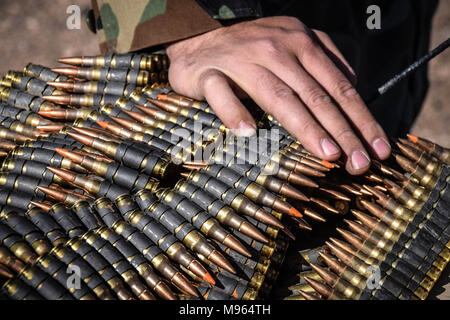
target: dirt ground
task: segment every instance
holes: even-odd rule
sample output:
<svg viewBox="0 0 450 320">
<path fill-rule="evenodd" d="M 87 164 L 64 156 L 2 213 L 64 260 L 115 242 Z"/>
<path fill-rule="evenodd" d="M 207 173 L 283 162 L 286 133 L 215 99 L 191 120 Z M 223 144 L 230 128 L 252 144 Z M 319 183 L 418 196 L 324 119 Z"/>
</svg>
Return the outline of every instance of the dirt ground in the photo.
<svg viewBox="0 0 450 320">
<path fill-rule="evenodd" d="M 32 62 L 55 67 L 57 58 L 62 56 L 93 55 L 98 53 L 97 37 L 88 30 L 82 17 L 81 30 L 67 30 L 66 25 L 67 16 L 66 9 L 70 4 L 76 4 L 80 6 L 83 13 L 90 7 L 90 0 L 0 0 L 0 76 L 10 70 L 21 70 L 28 62 Z M 450 91 L 450 49 L 431 62 L 429 71 L 430 79 L 430 89 L 422 111 L 412 129 L 412 133 L 428 138 L 445 146 L 450 147 L 450 116 L 450 100 L 448 95 Z M 450 0 L 441 0 L 433 25 L 432 42 L 430 46 L 434 47 L 450 36 Z M 447 272 L 441 279 L 432 296 L 450 299 L 450 273 L 447 267 Z M 446 283 L 445 289 L 441 286 Z"/>
</svg>

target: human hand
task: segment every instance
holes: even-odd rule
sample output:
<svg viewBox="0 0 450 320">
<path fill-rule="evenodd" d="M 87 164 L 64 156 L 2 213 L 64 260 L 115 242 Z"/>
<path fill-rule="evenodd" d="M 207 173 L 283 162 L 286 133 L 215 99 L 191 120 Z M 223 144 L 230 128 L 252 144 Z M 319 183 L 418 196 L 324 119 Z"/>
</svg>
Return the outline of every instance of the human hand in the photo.
<svg viewBox="0 0 450 320">
<path fill-rule="evenodd" d="M 172 44 L 166 48 L 170 59 L 169 80 L 174 90 L 182 94 L 201 100 L 206 99 L 217 115 L 236 135 L 251 135 L 255 133 L 256 127 L 254 119 L 238 99 L 237 92 L 244 92 L 258 104 L 262 109 L 271 114 L 310 151 L 322 159 L 333 161 L 340 157 L 342 151 L 346 157 L 346 170 L 352 174 L 361 174 L 370 167 L 370 158 L 359 136 L 367 145 L 372 154 L 379 159 L 387 159 L 391 150 L 386 136 L 382 128 L 375 120 L 354 87 L 355 76 L 353 71 L 329 37 L 323 32 L 309 29 L 297 19 L 289 17 L 271 17 L 237 24 L 230 27 L 223 27 L 201 35 Z"/>
</svg>

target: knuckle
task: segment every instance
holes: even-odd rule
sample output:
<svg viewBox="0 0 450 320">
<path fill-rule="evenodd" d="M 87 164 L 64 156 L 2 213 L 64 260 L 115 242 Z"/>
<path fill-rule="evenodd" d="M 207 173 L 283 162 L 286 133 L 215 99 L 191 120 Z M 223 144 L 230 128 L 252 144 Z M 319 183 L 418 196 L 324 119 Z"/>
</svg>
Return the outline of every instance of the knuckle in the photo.
<svg viewBox="0 0 450 320">
<path fill-rule="evenodd" d="M 273 76 L 268 72 L 264 72 L 258 76 L 257 85 L 260 90 L 271 93 L 275 100 L 284 100 L 287 98 L 294 96 L 293 90 L 279 80 Z"/>
<path fill-rule="evenodd" d="M 304 25 L 303 24 L 300 20 L 294 17 L 286 16 L 287 17 L 283 17 L 283 22 L 291 27 L 296 28 L 303 28 Z"/>
<path fill-rule="evenodd" d="M 338 130 L 336 135 L 335 136 L 336 140 L 341 141 L 349 141 L 354 138 L 354 134 L 352 130 L 349 127 L 345 127 Z"/>
<path fill-rule="evenodd" d="M 360 124 L 358 124 L 356 125 L 361 132 L 378 132 L 382 131 L 382 130 L 379 125 L 374 119 L 371 119 L 367 121 L 364 121 Z"/>
<path fill-rule="evenodd" d="M 332 102 L 331 99 L 328 94 L 318 87 L 313 87 L 306 90 L 306 104 L 310 106 L 310 108 L 316 108 L 325 106 L 329 106 Z"/>
<path fill-rule="evenodd" d="M 213 87 L 218 80 L 223 77 L 221 74 L 214 70 L 210 69 L 200 74 L 198 81 L 200 87 L 203 88 L 209 88 Z"/>
<path fill-rule="evenodd" d="M 269 38 L 266 38 L 258 40 L 256 49 L 260 52 L 266 55 L 267 55 L 271 58 L 276 58 L 280 57 L 283 53 L 284 51 L 282 46 L 281 43 L 275 40 Z"/>
<path fill-rule="evenodd" d="M 336 82 L 336 91 L 337 95 L 340 99 L 347 100 L 352 100 L 357 98 L 358 94 L 356 90 L 352 84 L 347 80 L 341 80 Z"/>
</svg>

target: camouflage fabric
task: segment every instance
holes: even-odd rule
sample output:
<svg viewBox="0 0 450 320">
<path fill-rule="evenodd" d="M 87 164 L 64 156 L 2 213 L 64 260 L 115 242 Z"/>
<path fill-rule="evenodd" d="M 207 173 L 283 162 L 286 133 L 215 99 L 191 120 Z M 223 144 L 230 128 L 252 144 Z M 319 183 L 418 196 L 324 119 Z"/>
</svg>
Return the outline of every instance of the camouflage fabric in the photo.
<svg viewBox="0 0 450 320">
<path fill-rule="evenodd" d="M 220 23 L 213 19 L 193 0 L 93 0 L 92 4 L 95 17 L 95 26 L 99 39 L 101 52 L 116 52 L 123 53 L 138 50 L 179 40 L 209 31 L 222 26 Z"/>
</svg>

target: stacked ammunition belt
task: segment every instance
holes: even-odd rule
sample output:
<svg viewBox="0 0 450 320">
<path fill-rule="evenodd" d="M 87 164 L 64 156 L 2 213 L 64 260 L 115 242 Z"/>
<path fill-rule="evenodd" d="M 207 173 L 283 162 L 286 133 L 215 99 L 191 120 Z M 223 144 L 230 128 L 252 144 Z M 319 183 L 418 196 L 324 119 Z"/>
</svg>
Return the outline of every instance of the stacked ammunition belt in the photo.
<svg viewBox="0 0 450 320">
<path fill-rule="evenodd" d="M 288 285 L 293 294 L 286 299 L 425 299 L 449 260 L 449 222 L 450 192 L 447 186 L 450 175 L 450 150 L 412 135 L 407 140 L 399 139 L 393 158 L 385 162 L 375 161 L 370 171 L 361 177 L 352 177 L 345 172 L 340 162 L 332 163 L 314 157 L 268 114 L 261 117 L 259 127 L 278 132 L 277 136 L 259 134 L 255 139 L 222 139 L 229 131 L 206 103 L 175 94 L 167 83 L 168 58 L 163 55 L 126 54 L 60 59 L 75 67 L 51 69 L 29 63 L 22 72 L 11 71 L 0 81 L 0 155 L 3 159 L 0 175 L 0 292 L 6 299 L 254 299 L 273 298 L 282 284 L 279 272 L 293 263 L 301 268 L 295 283 Z M 319 235 L 320 248 L 309 249 L 308 244 L 294 239 L 337 224 L 341 238 Z M 301 248 L 296 261 L 285 258 L 288 253 Z M 261 146 L 267 146 L 270 152 L 262 152 Z M 208 151 L 208 158 L 198 159 Z"/>
</svg>

